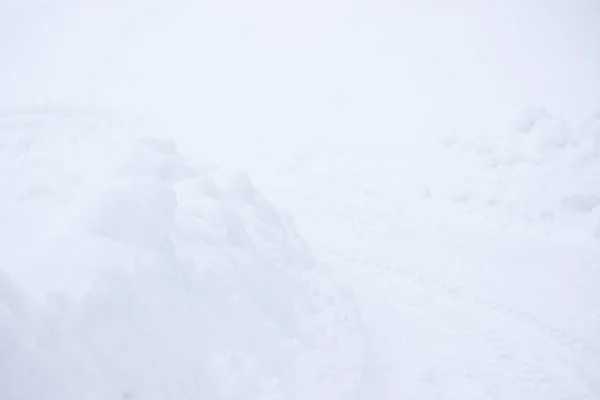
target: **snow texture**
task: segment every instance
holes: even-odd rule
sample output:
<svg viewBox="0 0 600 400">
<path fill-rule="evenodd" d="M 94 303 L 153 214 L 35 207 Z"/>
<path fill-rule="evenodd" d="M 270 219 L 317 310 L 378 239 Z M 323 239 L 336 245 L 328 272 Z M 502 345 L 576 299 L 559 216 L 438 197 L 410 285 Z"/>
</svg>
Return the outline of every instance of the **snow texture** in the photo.
<svg viewBox="0 0 600 400">
<path fill-rule="evenodd" d="M 0 400 L 110 399 L 133 400 L 210 399 L 394 400 L 403 399 L 462 400 L 600 400 L 600 128 L 600 9 L 595 1 L 521 0 L 478 2 L 355 0 L 255 1 L 128 0 L 2 0 L 0 10 Z"/>
<path fill-rule="evenodd" d="M 0 285 L 0 398 L 5 399 L 165 399 L 169 398 L 252 399 L 347 398 L 357 380 L 361 363 L 361 346 L 352 312 L 297 234 L 290 218 L 278 212 L 254 187 L 247 175 L 207 166 L 195 166 L 179 154 L 172 141 L 149 136 L 131 145 L 121 138 L 132 131 L 106 129 L 100 118 L 76 119 L 53 115 L 40 115 L 25 122 L 3 118 L 1 153 L 3 175 L 0 200 L 2 215 L 10 216 L 11 224 L 3 223 Z"/>
</svg>

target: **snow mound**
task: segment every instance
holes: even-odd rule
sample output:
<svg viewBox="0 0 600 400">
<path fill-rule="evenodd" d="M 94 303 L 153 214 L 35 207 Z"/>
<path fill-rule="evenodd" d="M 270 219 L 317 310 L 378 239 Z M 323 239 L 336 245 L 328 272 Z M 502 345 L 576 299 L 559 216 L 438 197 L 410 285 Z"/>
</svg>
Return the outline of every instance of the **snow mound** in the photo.
<svg viewBox="0 0 600 400">
<path fill-rule="evenodd" d="M 590 137 L 593 142 L 593 149 L 594 155 L 598 158 L 600 158 L 600 111 L 598 111 L 584 129 L 587 131 L 587 135 Z"/>
<path fill-rule="evenodd" d="M 600 120 L 599 116 L 581 121 L 569 120 L 554 115 L 541 106 L 524 111 L 508 126 L 489 126 L 488 130 L 459 129 L 441 120 L 423 126 L 418 135 L 399 135 L 386 142 L 385 148 L 369 137 L 361 145 L 342 143 L 329 146 L 315 145 L 303 154 L 294 149 L 289 152 L 298 156 L 289 158 L 289 170 L 320 196 L 326 192 L 333 202 L 340 199 L 340 194 L 353 199 L 387 218 L 397 218 L 431 230 L 458 229 L 465 233 L 498 237 L 526 236 L 541 239 L 553 238 L 562 241 L 596 241 L 600 236 L 600 154 L 598 148 L 600 141 Z"/>
<path fill-rule="evenodd" d="M 0 161 L 4 176 L 0 185 L 0 216 L 7 218 L 0 231 L 0 240 L 7 245 L 0 259 L 0 399 L 345 399 L 351 397 L 359 377 L 362 359 L 361 343 L 353 310 L 329 280 L 326 272 L 316 263 L 288 217 L 278 212 L 254 187 L 246 174 L 224 171 L 213 166 L 198 165 L 180 155 L 172 141 L 154 136 L 133 140 L 130 130 L 94 123 L 90 120 L 51 116 L 0 125 L 4 134 L 0 146 Z"/>
<path fill-rule="evenodd" d="M 461 208 L 463 212 L 461 223 L 466 223 L 467 217 L 475 228 L 484 224 L 501 232 L 517 231 L 576 239 L 594 239 L 600 237 L 600 159 L 597 149 L 600 129 L 599 118 L 592 118 L 582 122 L 566 120 L 554 115 L 543 107 L 527 109 L 518 116 L 508 129 L 490 127 L 490 131 L 478 136 L 470 134 L 458 139 L 452 148 L 445 148 L 436 157 L 436 162 L 440 160 L 446 171 L 436 171 L 436 180 L 441 181 L 440 176 L 446 175 L 441 187 L 432 186 L 434 191 L 443 195 L 444 204 L 448 203 L 447 199 L 453 200 L 456 207 Z M 460 210 L 453 210 L 451 214 L 460 215 Z"/>
<path fill-rule="evenodd" d="M 521 150 L 526 152 L 530 157 L 534 157 L 542 152 L 564 148 L 568 143 L 568 127 L 566 122 L 554 116 L 544 108 L 539 107 L 527 110 L 517 117 L 514 126 L 516 132 L 522 134 L 521 139 L 515 141 L 519 143 Z"/>
</svg>

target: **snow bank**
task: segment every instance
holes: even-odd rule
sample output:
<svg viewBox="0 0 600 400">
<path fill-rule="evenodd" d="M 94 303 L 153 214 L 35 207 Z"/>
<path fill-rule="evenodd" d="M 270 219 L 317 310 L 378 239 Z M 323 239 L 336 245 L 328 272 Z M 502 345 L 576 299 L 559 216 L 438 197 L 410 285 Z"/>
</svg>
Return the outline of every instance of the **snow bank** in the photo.
<svg viewBox="0 0 600 400">
<path fill-rule="evenodd" d="M 362 207 L 369 208 L 387 218 L 397 218 L 426 229 L 457 229 L 465 233 L 512 237 L 522 235 L 544 239 L 552 237 L 558 240 L 597 240 L 600 235 L 600 118 L 596 117 L 582 121 L 566 120 L 540 107 L 526 110 L 511 123 L 500 126 L 493 124 L 483 131 L 457 127 L 440 118 L 425 125 L 418 131 L 406 130 L 387 138 L 383 145 L 376 137 L 365 137 L 361 143 L 314 144 L 306 149 L 291 149 L 288 154 L 288 170 L 318 196 L 326 195 L 333 201 L 340 199 L 340 193 Z"/>
<path fill-rule="evenodd" d="M 586 128 L 586 129 L 594 144 L 594 155 L 600 159 L 600 111 L 598 111 L 591 120 Z"/>
<path fill-rule="evenodd" d="M 461 130 L 442 125 L 427 131 L 419 145 L 412 149 L 403 166 L 411 174 L 405 173 L 405 187 L 389 207 L 401 208 L 406 214 L 419 219 L 429 219 L 432 226 L 455 226 L 467 232 L 484 232 L 512 236 L 516 234 L 540 237 L 552 237 L 562 240 L 600 239 L 600 155 L 598 148 L 600 127 L 598 118 L 587 119 L 582 122 L 563 119 L 540 106 L 522 111 L 508 127 L 490 125 L 487 131 Z M 429 195 L 422 199 L 423 187 Z M 398 175 L 398 171 L 384 166 Z"/>
<path fill-rule="evenodd" d="M 55 112 L 2 117 L 0 203 L 2 253 L 0 257 L 0 398 L 5 399 L 343 399 L 351 397 L 360 372 L 362 352 L 353 313 L 297 235 L 290 219 L 280 213 L 255 189 L 247 175 L 198 164 L 181 156 L 172 141 L 153 135 L 139 140 L 130 122 L 118 120 L 99 122 L 97 116 L 66 117 Z"/>
<path fill-rule="evenodd" d="M 554 115 L 541 107 L 524 112 L 517 120 L 514 131 L 509 132 L 507 145 L 499 146 L 491 164 L 497 171 L 493 174 L 509 183 L 504 188 L 521 197 L 521 214 L 531 222 L 538 223 L 542 221 L 548 228 L 581 233 L 585 235 L 600 238 L 600 158 L 597 149 L 599 126 L 597 118 L 592 118 L 582 123 L 569 122 Z M 504 139 L 501 134 L 496 140 Z M 516 183 L 512 188 L 512 181 Z"/>
</svg>

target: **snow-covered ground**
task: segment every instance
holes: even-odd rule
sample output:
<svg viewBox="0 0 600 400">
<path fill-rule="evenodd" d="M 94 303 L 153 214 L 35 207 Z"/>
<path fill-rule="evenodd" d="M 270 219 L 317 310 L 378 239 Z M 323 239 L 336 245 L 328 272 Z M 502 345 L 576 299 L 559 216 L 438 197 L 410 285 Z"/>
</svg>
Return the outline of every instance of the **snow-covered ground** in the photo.
<svg viewBox="0 0 600 400">
<path fill-rule="evenodd" d="M 132 142 L 135 132 L 147 130 L 130 121 L 47 111 L 2 117 L 2 196 L 1 321 L 0 347 L 2 399 L 141 398 L 145 399 L 242 398 L 348 398 L 361 373 L 362 343 L 355 315 L 296 232 L 290 219 L 276 210 L 254 187 L 246 175 L 222 171 L 212 166 L 189 162 L 179 154 L 171 140 L 148 136 Z"/>
<path fill-rule="evenodd" d="M 407 1 L 216 2 L 167 1 L 80 2 L 42 0 L 3 2 L 1 19 L 0 112 L 0 399 L 101 399 L 600 399 L 600 114 L 600 55 L 597 43 L 600 9 L 592 2 L 503 2 L 495 8 L 463 2 L 458 8 Z"/>
<path fill-rule="evenodd" d="M 577 128 L 567 128 L 563 145 L 547 140 L 561 120 L 536 110 L 529 110 L 539 120 L 526 129 L 521 115 L 516 125 L 505 128 L 506 141 L 497 133 L 484 139 L 443 133 L 443 128 L 417 141 L 374 143 L 368 138 L 362 143 L 315 143 L 269 146 L 247 142 L 233 155 L 225 143 L 212 155 L 202 150 L 193 136 L 185 147 L 204 157 L 252 171 L 257 182 L 269 197 L 288 207 L 318 259 L 333 269 L 334 276 L 353 296 L 362 320 L 367 353 L 359 398 L 529 399 L 596 398 L 600 395 L 600 295 L 600 246 L 598 236 L 600 158 L 594 148 L 598 133 L 591 120 Z"/>
</svg>

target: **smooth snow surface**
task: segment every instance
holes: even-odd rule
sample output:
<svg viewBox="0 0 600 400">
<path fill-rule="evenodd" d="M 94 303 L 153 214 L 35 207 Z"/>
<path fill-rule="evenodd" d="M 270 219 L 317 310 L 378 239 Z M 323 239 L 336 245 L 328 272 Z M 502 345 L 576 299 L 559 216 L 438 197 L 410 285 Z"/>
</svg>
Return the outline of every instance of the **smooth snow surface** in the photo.
<svg viewBox="0 0 600 400">
<path fill-rule="evenodd" d="M 600 400 L 600 7 L 593 1 L 503 1 L 496 4 L 372 0 L 243 1 L 126 1 L 13 0 L 0 6 L 0 400 L 79 399 L 234 399 L 395 400 L 399 399 Z"/>
</svg>

